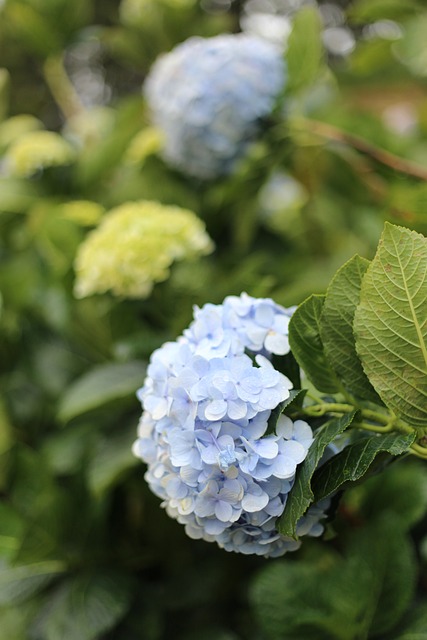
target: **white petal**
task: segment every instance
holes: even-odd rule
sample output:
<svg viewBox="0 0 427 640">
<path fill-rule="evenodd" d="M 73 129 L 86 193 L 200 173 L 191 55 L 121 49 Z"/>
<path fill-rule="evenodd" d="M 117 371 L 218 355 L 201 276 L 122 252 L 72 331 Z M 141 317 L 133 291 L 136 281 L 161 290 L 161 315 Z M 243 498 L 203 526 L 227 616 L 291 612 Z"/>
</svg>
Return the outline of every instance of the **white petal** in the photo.
<svg viewBox="0 0 427 640">
<path fill-rule="evenodd" d="M 264 344 L 266 350 L 274 354 L 279 355 L 283 355 L 287 354 L 290 350 L 289 342 L 287 336 L 281 334 L 274 331 L 270 331 L 267 335 Z"/>
<path fill-rule="evenodd" d="M 205 419 L 214 421 L 221 419 L 226 414 L 227 408 L 227 403 L 223 400 L 214 400 L 208 404 L 205 409 Z"/>
<path fill-rule="evenodd" d="M 269 496 L 265 493 L 261 491 L 261 495 L 255 495 L 250 493 L 246 493 L 242 501 L 242 507 L 245 511 L 250 512 L 256 512 L 262 510 L 268 504 L 269 500 Z"/>
<path fill-rule="evenodd" d="M 233 512 L 232 506 L 228 502 L 220 501 L 216 502 L 215 510 L 215 514 L 218 519 L 222 522 L 229 522 L 232 516 Z"/>
</svg>

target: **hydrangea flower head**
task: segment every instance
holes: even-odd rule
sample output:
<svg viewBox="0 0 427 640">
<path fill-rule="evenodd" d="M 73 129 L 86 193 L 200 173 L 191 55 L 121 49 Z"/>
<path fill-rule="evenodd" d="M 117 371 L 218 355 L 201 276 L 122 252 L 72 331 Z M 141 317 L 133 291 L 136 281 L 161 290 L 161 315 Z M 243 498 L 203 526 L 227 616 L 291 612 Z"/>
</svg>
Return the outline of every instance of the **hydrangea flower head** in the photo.
<svg viewBox="0 0 427 640">
<path fill-rule="evenodd" d="M 111 290 L 113 294 L 133 298 L 143 298 L 149 295 L 155 283 L 168 279 L 170 265 L 176 260 L 196 258 L 208 253 L 213 249 L 213 245 L 200 219 L 191 211 L 150 201 L 142 201 L 123 204 L 107 213 L 103 218 L 99 226 L 87 236 L 86 240 L 80 245 L 75 264 L 76 276 L 75 293 L 78 298 Z"/>
<path fill-rule="evenodd" d="M 44 131 L 30 131 L 17 138 L 10 146 L 5 157 L 10 170 L 13 175 L 22 176 L 28 176 L 32 175 L 41 169 L 49 167 L 67 165 L 71 163 L 75 157 L 74 147 L 56 132 Z"/>
<path fill-rule="evenodd" d="M 145 92 L 154 123 L 164 134 L 164 157 L 171 165 L 192 176 L 203 179 L 212 179 L 231 172 L 236 160 L 244 154 L 250 141 L 256 137 L 263 119 L 270 115 L 285 84 L 285 64 L 280 50 L 270 43 L 258 37 L 244 34 L 233 34 L 207 38 L 193 37 L 178 46 L 155 63 L 145 83 Z"/>
<path fill-rule="evenodd" d="M 292 309 L 285 309 L 270 299 L 258 299 L 243 295 L 227 297 L 221 305 L 208 304 L 195 310 L 194 321 L 175 342 L 166 343 L 152 355 L 145 382 L 138 395 L 144 407 L 133 452 L 149 465 L 145 477 L 152 491 L 161 498 L 168 514 L 183 524 L 189 536 L 215 542 L 226 550 L 276 557 L 299 546 L 299 542 L 281 536 L 276 529 L 275 520 L 283 512 L 288 494 L 293 484 L 297 467 L 305 458 L 313 439 L 310 426 L 303 421 L 280 416 L 274 433 L 268 433 L 268 420 L 272 410 L 289 397 L 291 382 L 271 365 L 272 354 L 286 354 L 289 350 L 287 334 Z M 298 533 L 302 535 L 321 535 L 323 511 L 317 507 L 317 511 L 307 513 L 299 524 Z"/>
</svg>

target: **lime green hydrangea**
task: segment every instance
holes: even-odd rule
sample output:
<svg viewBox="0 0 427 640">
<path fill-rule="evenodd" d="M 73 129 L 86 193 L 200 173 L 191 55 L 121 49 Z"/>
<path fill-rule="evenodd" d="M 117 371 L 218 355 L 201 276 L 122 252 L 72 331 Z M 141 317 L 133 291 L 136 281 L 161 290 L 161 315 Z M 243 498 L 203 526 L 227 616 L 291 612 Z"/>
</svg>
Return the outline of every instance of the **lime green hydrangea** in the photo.
<svg viewBox="0 0 427 640">
<path fill-rule="evenodd" d="M 0 149 L 5 149 L 12 144 L 18 139 L 24 135 L 44 128 L 42 122 L 32 115 L 21 114 L 9 118 L 0 124 Z"/>
<path fill-rule="evenodd" d="M 75 200 L 58 205 L 56 212 L 60 217 L 71 221 L 81 226 L 92 226 L 98 224 L 105 212 L 104 206 L 96 202 L 84 200 Z"/>
<path fill-rule="evenodd" d="M 138 164 L 142 165 L 149 156 L 157 153 L 162 150 L 164 136 L 159 129 L 152 127 L 148 127 L 138 133 L 131 142 L 127 150 L 125 157 L 125 161 L 129 164 Z"/>
<path fill-rule="evenodd" d="M 174 206 L 167 206 L 153 201 L 141 201 L 124 204 L 112 210 L 105 215 L 99 227 L 90 233 L 80 247 L 75 262 L 76 277 L 75 295 L 81 298 L 96 293 L 103 293 L 109 291 L 116 295 L 132 298 L 146 298 L 150 293 L 154 284 L 168 278 L 170 265 L 176 260 L 196 258 L 211 252 L 214 245 L 205 230 L 204 224 L 193 212 Z"/>
<path fill-rule="evenodd" d="M 9 168 L 13 175 L 22 176 L 28 176 L 33 174 L 40 170 L 48 167 L 66 165 L 72 162 L 75 156 L 74 148 L 58 134 L 50 131 L 31 131 L 19 137 L 9 148 L 6 157 Z"/>
</svg>

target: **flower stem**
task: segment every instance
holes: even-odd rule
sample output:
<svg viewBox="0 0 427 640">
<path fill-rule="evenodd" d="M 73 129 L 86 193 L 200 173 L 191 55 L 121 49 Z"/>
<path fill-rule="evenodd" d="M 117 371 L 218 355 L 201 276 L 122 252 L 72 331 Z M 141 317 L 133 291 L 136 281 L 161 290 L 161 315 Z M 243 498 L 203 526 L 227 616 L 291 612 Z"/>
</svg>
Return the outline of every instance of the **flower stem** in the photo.
<svg viewBox="0 0 427 640">
<path fill-rule="evenodd" d="M 67 119 L 77 114 L 82 112 L 84 108 L 66 72 L 64 65 L 62 56 L 52 56 L 46 59 L 43 69 L 44 78 L 57 104 L 66 118 Z"/>
<path fill-rule="evenodd" d="M 398 172 L 420 180 L 427 181 L 427 168 L 412 161 L 400 157 L 371 143 L 363 138 L 340 129 L 330 124 L 302 117 L 298 117 L 293 123 L 297 128 L 300 123 L 302 130 L 308 131 L 328 140 L 334 141 L 351 147 L 369 156 L 378 162 Z"/>
</svg>

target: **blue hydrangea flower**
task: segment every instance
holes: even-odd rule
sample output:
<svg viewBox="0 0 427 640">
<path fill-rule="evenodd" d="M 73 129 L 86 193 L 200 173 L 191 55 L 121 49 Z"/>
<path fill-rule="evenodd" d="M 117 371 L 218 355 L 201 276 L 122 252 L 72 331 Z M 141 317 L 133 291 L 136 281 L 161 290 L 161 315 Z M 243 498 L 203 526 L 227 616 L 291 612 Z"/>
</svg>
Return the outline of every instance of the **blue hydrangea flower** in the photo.
<svg viewBox="0 0 427 640">
<path fill-rule="evenodd" d="M 152 113 L 153 122 L 162 131 L 164 138 L 164 158 L 173 166 L 190 175 L 203 179 L 210 179 L 230 173 L 236 160 L 244 154 L 249 143 L 259 132 L 261 121 L 271 114 L 279 95 L 285 86 L 286 70 L 281 51 L 272 44 L 258 37 L 245 34 L 234 34 L 205 38 L 195 37 L 191 38 L 157 60 L 145 82 L 145 94 Z"/>
<path fill-rule="evenodd" d="M 275 528 L 275 520 L 283 512 L 288 494 L 293 484 L 297 467 L 305 458 L 314 437 L 308 423 L 280 416 L 274 433 L 266 434 L 271 411 L 290 396 L 291 382 L 273 367 L 270 360 L 273 354 L 283 354 L 289 351 L 287 332 L 292 309 L 285 309 L 270 299 L 256 299 L 242 293 L 240 297 L 228 296 L 222 305 L 209 304 L 195 310 L 194 321 L 175 342 L 166 343 L 152 355 L 145 382 L 138 395 L 144 407 L 133 452 L 149 465 L 145 477 L 152 491 L 161 498 L 168 514 L 183 524 L 189 536 L 215 542 L 226 550 L 276 557 L 299 546 L 299 542 L 282 537 Z M 299 535 L 321 535 L 324 510 L 318 506 L 308 511 L 297 527 Z"/>
</svg>

